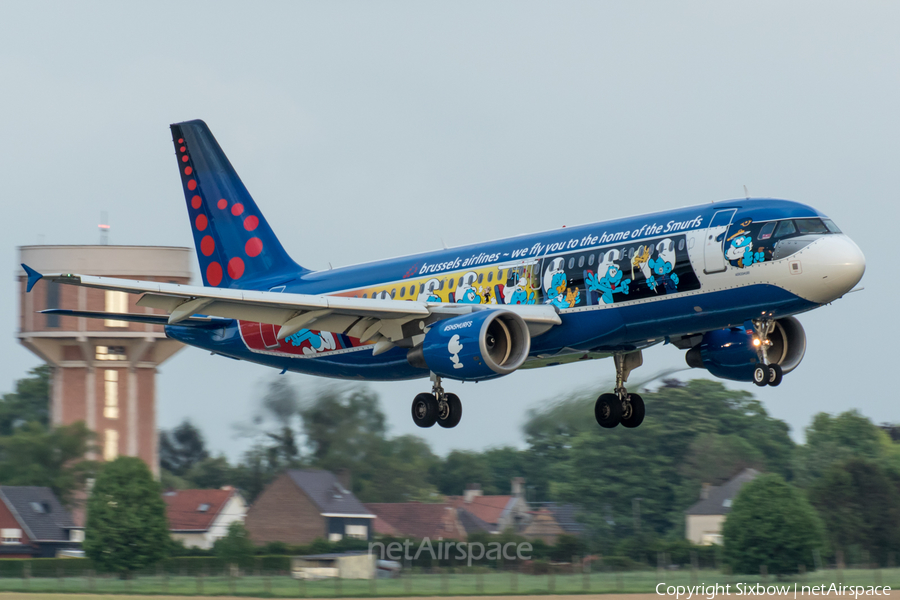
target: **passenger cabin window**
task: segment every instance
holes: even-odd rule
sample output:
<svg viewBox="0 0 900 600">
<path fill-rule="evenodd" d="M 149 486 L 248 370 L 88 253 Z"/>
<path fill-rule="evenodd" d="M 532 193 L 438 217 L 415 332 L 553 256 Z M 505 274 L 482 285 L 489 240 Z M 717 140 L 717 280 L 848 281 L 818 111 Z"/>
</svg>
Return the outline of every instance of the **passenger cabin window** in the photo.
<svg viewBox="0 0 900 600">
<path fill-rule="evenodd" d="M 484 275 L 483 273 L 479 273 L 477 279 L 477 281 L 480 285 L 483 281 Z"/>
<path fill-rule="evenodd" d="M 405 297 L 406 291 L 405 285 L 404 287 L 401 287 L 400 292 L 400 296 L 401 298 Z"/>
<path fill-rule="evenodd" d="M 812 219 L 796 219 L 795 222 L 797 229 L 800 234 L 825 234 L 830 232 L 827 229 L 821 219 L 814 218 Z"/>
<path fill-rule="evenodd" d="M 492 282 L 493 280 L 493 271 L 492 271 L 488 273 L 488 283 Z"/>
<path fill-rule="evenodd" d="M 571 257 L 568 262 L 568 268 L 570 269 L 574 268 L 574 257 Z"/>
<path fill-rule="evenodd" d="M 779 238 L 794 234 L 797 231 L 792 221 L 787 220 L 779 222 L 775 231 L 775 237 Z"/>
<path fill-rule="evenodd" d="M 591 266 L 594 264 L 594 260 L 595 256 L 594 254 L 590 254 L 588 258 L 588 265 Z"/>
<path fill-rule="evenodd" d="M 578 267 L 581 268 L 584 266 L 585 259 L 584 255 L 580 255 L 578 261 Z"/>
</svg>

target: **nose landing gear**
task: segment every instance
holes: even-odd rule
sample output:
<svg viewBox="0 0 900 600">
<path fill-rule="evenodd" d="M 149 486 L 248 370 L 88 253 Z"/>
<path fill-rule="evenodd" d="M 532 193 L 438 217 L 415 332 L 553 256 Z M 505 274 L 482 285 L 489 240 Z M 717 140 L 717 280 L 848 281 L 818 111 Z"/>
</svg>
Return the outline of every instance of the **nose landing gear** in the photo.
<svg viewBox="0 0 900 600">
<path fill-rule="evenodd" d="M 412 405 L 412 417 L 415 424 L 420 427 L 426 428 L 431 427 L 436 423 L 445 428 L 452 428 L 457 426 L 462 416 L 462 408 L 460 399 L 457 395 L 450 393 L 445 393 L 441 384 L 441 378 L 432 373 L 431 378 L 433 385 L 432 393 L 420 393 L 414 399 Z"/>
<path fill-rule="evenodd" d="M 778 363 L 770 364 L 768 360 L 768 350 L 772 346 L 772 342 L 768 336 L 774 330 L 775 324 L 774 320 L 768 319 L 757 319 L 752 321 L 756 334 L 753 343 L 757 350 L 759 361 L 754 369 L 753 376 L 753 382 L 758 386 L 762 387 L 767 385 L 774 386 L 778 386 L 782 382 L 783 376 L 783 369 Z"/>
<path fill-rule="evenodd" d="M 643 421 L 645 414 L 645 406 L 642 397 L 635 393 L 628 393 L 624 385 L 630 372 L 642 364 L 642 356 L 641 351 L 614 355 L 616 370 L 616 387 L 614 393 L 606 393 L 599 396 L 595 404 L 595 418 L 600 426 L 606 428 L 613 428 L 620 424 L 628 428 L 638 427 Z"/>
</svg>

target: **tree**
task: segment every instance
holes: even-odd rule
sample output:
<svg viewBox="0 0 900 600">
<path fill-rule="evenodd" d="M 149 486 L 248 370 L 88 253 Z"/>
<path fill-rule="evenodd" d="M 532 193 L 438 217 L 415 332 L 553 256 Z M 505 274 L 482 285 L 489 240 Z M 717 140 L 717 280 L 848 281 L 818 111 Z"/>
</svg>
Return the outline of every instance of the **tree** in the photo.
<svg viewBox="0 0 900 600">
<path fill-rule="evenodd" d="M 828 526 L 827 535 L 834 549 L 841 551 L 850 558 L 855 554 L 857 559 L 861 559 L 860 550 L 866 551 L 875 562 L 886 566 L 890 553 L 900 551 L 900 486 L 889 478 L 878 462 L 870 459 L 855 457 L 832 465 L 824 475 L 810 490 L 811 500 Z"/>
<path fill-rule="evenodd" d="M 193 465 L 209 457 L 202 433 L 189 420 L 185 420 L 170 432 L 162 430 L 159 434 L 159 457 L 160 467 L 178 476 L 184 476 Z"/>
<path fill-rule="evenodd" d="M 499 492 L 493 485 L 493 476 L 490 467 L 482 454 L 475 451 L 459 450 L 453 450 L 447 456 L 445 460 L 435 466 L 433 470 L 433 478 L 440 492 L 449 495 L 462 495 L 468 484 L 480 484 L 485 494 L 495 494 Z"/>
<path fill-rule="evenodd" d="M 804 486 L 811 486 L 827 472 L 832 464 L 856 457 L 875 459 L 886 458 L 886 449 L 893 445 L 887 433 L 866 418 L 855 409 L 835 416 L 825 413 L 816 414 L 811 424 L 806 429 L 806 444 L 798 450 L 796 459 L 799 483 Z"/>
<path fill-rule="evenodd" d="M 220 454 L 219 456 L 206 458 L 194 464 L 186 474 L 184 478 L 198 488 L 204 489 L 217 488 L 227 485 L 234 485 L 234 470 L 225 456 Z"/>
<path fill-rule="evenodd" d="M 5 485 L 46 486 L 51 488 L 63 504 L 70 505 L 75 491 L 83 488 L 87 478 L 92 476 L 96 468 L 96 463 L 84 459 L 85 454 L 92 448 L 93 433 L 81 422 L 49 429 L 35 420 L 19 427 L 10 435 L 0 437 L 0 479 Z"/>
<path fill-rule="evenodd" d="M 386 435 L 386 418 L 380 407 L 377 395 L 364 387 L 356 386 L 332 385 L 319 388 L 312 399 L 304 403 L 299 412 L 302 420 L 302 429 L 314 463 L 321 468 L 333 470 L 347 467 L 364 457 L 364 450 L 373 439 L 384 439 Z"/>
<path fill-rule="evenodd" d="M 138 458 L 121 456 L 113 461 L 105 464 L 99 473 L 87 505 L 87 515 L 84 549 L 87 556 L 102 570 L 126 576 L 131 572 L 153 564 L 166 557 L 169 546 L 169 535 L 165 506 L 159 485 L 153 478 L 147 465 Z"/>
<path fill-rule="evenodd" d="M 254 555 L 255 547 L 249 538 L 249 534 L 241 521 L 234 521 L 229 526 L 228 531 L 226 536 L 215 541 L 213 548 L 215 555 L 224 560 L 225 563 L 232 566 L 239 566 L 247 564 L 251 557 Z"/>
<path fill-rule="evenodd" d="M 789 484 L 778 474 L 765 474 L 744 485 L 736 498 L 722 528 L 724 543 L 724 557 L 735 573 L 759 573 L 761 566 L 766 566 L 770 574 L 794 573 L 802 565 L 812 565 L 814 552 L 823 546 L 823 535 L 821 522 L 803 493 Z"/>
<path fill-rule="evenodd" d="M 16 382 L 16 392 L 4 394 L 0 398 L 0 435 L 10 435 L 18 428 L 25 424 L 35 422 L 45 427 L 49 424 L 50 383 L 51 369 L 47 364 L 29 370 L 29 377 L 21 379 Z"/>
</svg>

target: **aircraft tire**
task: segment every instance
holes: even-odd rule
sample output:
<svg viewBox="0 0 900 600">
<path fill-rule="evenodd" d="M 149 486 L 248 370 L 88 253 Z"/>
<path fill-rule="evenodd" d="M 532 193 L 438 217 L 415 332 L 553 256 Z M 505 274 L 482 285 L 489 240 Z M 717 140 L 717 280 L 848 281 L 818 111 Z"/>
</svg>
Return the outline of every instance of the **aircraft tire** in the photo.
<svg viewBox="0 0 900 600">
<path fill-rule="evenodd" d="M 768 366 L 762 363 L 757 363 L 754 369 L 753 376 L 753 383 L 761 387 L 768 385 L 769 377 L 769 371 Z"/>
<path fill-rule="evenodd" d="M 442 420 L 440 410 L 438 410 L 437 419 L 437 424 L 445 428 L 454 428 L 459 424 L 462 414 L 462 407 L 461 402 L 458 396 L 449 392 L 445 396 L 445 400 L 447 404 L 447 413 Z"/>
<path fill-rule="evenodd" d="M 413 420 L 416 425 L 423 428 L 433 427 L 437 419 L 438 407 L 437 401 L 434 395 L 429 393 L 420 393 L 414 398 L 411 411 Z"/>
<path fill-rule="evenodd" d="M 643 422 L 645 414 L 645 407 L 643 399 L 640 395 L 633 393 L 629 395 L 628 407 L 623 412 L 620 422 L 623 427 L 630 428 L 636 428 Z"/>
<path fill-rule="evenodd" d="M 783 371 L 781 366 L 777 364 L 773 364 L 768 366 L 768 375 L 767 384 L 774 387 L 779 386 L 783 379 Z"/>
<path fill-rule="evenodd" d="M 595 417 L 599 425 L 604 428 L 614 428 L 619 424 L 622 413 L 622 404 L 618 397 L 614 394 L 609 393 L 607 394 L 601 394 L 598 398 L 595 405 Z"/>
</svg>

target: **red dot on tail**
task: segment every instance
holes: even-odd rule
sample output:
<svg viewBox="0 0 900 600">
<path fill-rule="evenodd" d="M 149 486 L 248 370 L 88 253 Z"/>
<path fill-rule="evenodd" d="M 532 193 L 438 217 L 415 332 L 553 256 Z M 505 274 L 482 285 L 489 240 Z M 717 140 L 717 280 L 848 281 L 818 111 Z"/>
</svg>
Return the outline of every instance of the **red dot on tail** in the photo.
<svg viewBox="0 0 900 600">
<path fill-rule="evenodd" d="M 201 244 L 200 246 L 202 254 L 206 256 L 210 256 L 213 252 L 215 248 L 215 243 L 211 235 L 207 235 L 201 240 Z"/>
<path fill-rule="evenodd" d="M 197 185 L 196 181 L 192 179 L 188 181 L 188 189 L 192 191 L 196 189 Z"/>
<path fill-rule="evenodd" d="M 234 257 L 229 261 L 228 266 L 228 276 L 233 279 L 239 279 L 243 275 L 245 266 L 243 260 L 238 257 Z"/>
<path fill-rule="evenodd" d="M 255 216 L 250 215 L 246 218 L 243 223 L 246 230 L 248 231 L 252 231 L 256 229 L 259 223 L 259 219 Z"/>
<path fill-rule="evenodd" d="M 184 146 L 182 146 L 178 149 L 182 152 L 185 152 L 186 151 L 186 147 Z"/>
<path fill-rule="evenodd" d="M 263 247 L 262 241 L 258 238 L 255 237 L 248 240 L 245 245 L 245 251 L 247 255 L 251 257 L 255 257 L 259 255 L 262 251 Z"/>
<path fill-rule="evenodd" d="M 205 214 L 201 214 L 197 216 L 195 223 L 196 223 L 196 228 L 200 231 L 204 231 L 208 224 L 208 220 Z"/>
<path fill-rule="evenodd" d="M 223 210 L 227 207 L 228 203 L 229 202 L 225 199 L 220 199 L 217 204 L 218 208 Z"/>
<path fill-rule="evenodd" d="M 208 265 L 206 270 L 206 274 L 207 282 L 212 286 L 217 286 L 221 283 L 223 274 L 221 265 L 217 262 L 213 262 Z"/>
<path fill-rule="evenodd" d="M 184 155 L 182 158 L 182 162 L 188 162 L 189 158 L 187 155 Z"/>
<path fill-rule="evenodd" d="M 202 203 L 202 198 L 198 195 L 194 195 L 191 200 L 191 204 L 192 208 L 197 209 L 199 209 Z"/>
<path fill-rule="evenodd" d="M 185 176 L 186 175 L 191 175 L 193 171 L 192 167 L 190 166 L 189 166 L 184 169 Z"/>
<path fill-rule="evenodd" d="M 231 210 L 231 211 L 234 216 L 238 216 L 242 214 L 244 210 L 244 208 L 242 204 L 238 203 L 234 205 L 233 206 Z"/>
<path fill-rule="evenodd" d="M 181 144 L 185 142 L 184 141 L 183 138 L 179 138 L 177 143 Z"/>
</svg>

